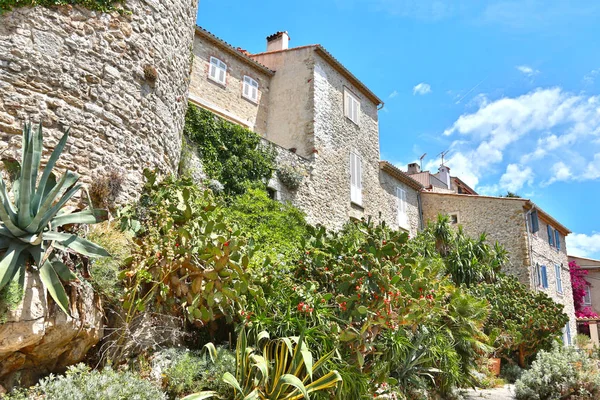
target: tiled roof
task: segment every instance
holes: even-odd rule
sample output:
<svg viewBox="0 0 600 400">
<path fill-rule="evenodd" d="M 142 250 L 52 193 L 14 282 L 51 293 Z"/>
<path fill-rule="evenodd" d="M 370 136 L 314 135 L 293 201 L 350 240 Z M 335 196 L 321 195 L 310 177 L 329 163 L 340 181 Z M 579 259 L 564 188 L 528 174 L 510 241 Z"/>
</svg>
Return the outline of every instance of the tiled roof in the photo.
<svg viewBox="0 0 600 400">
<path fill-rule="evenodd" d="M 200 26 L 196 26 L 195 33 L 205 38 L 218 45 L 222 48 L 243 61 L 257 68 L 270 75 L 274 75 L 275 71 L 272 70 L 253 59 L 249 56 L 247 51 L 237 48 L 236 48 L 231 45 Z"/>
<path fill-rule="evenodd" d="M 416 190 L 419 190 L 423 188 L 423 185 L 404 172 L 399 169 L 387 161 L 380 161 L 380 167 L 381 169 L 400 181 L 406 184 L 410 187 Z"/>
<path fill-rule="evenodd" d="M 468 191 L 473 192 L 469 194 L 479 194 L 474 190 L 472 188 L 459 178 L 454 176 L 451 176 L 451 179 L 457 180 L 459 184 L 465 187 Z"/>
<path fill-rule="evenodd" d="M 350 81 L 366 95 L 375 104 L 383 106 L 384 102 L 376 95 L 363 83 L 354 75 L 339 61 L 328 51 L 320 44 L 313 44 L 311 45 L 307 45 L 295 47 L 287 49 L 277 50 L 253 54 L 253 56 L 276 53 L 281 52 L 294 51 L 309 48 L 313 48 L 330 63 L 333 67 Z"/>
</svg>

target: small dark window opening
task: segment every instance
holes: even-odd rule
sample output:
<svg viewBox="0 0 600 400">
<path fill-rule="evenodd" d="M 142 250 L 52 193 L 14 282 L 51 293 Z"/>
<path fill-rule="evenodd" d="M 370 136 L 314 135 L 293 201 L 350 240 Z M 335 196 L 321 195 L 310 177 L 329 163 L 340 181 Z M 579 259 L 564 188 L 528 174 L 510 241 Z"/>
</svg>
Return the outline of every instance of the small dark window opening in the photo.
<svg viewBox="0 0 600 400">
<path fill-rule="evenodd" d="M 458 224 L 458 214 L 451 214 L 450 217 L 450 222 L 453 224 Z"/>
<path fill-rule="evenodd" d="M 271 188 L 267 188 L 267 193 L 270 199 L 275 200 L 276 200 L 276 196 L 277 192 L 275 189 Z"/>
</svg>

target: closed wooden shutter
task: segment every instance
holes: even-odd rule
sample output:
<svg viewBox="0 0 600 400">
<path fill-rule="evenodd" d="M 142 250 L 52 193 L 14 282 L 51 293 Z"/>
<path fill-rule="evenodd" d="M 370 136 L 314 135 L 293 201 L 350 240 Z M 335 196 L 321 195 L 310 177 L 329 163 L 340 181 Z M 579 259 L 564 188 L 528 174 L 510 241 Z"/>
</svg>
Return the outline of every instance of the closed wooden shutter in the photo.
<svg viewBox="0 0 600 400">
<path fill-rule="evenodd" d="M 559 250 L 561 249 L 560 232 L 556 230 L 554 231 L 555 235 L 555 245 L 558 251 Z"/>
<path fill-rule="evenodd" d="M 562 286 L 561 267 L 560 265 L 556 264 L 555 264 L 556 284 L 556 289 L 558 293 L 563 293 Z"/>
<path fill-rule="evenodd" d="M 358 205 L 362 205 L 362 165 L 360 157 L 356 153 L 352 152 L 350 154 L 350 162 L 351 184 L 351 201 Z"/>
<path fill-rule="evenodd" d="M 553 228 L 549 225 L 547 225 L 548 241 L 548 243 L 551 245 L 549 246 L 554 246 L 554 235 Z"/>
<path fill-rule="evenodd" d="M 398 222 L 399 226 L 403 227 L 407 227 L 408 224 L 407 207 L 406 190 L 399 187 L 397 188 L 398 214 Z"/>
<path fill-rule="evenodd" d="M 530 216 L 531 222 L 531 232 L 534 233 L 538 232 L 539 230 L 539 223 L 538 214 L 537 210 L 533 210 L 535 211 L 532 211 Z"/>
</svg>

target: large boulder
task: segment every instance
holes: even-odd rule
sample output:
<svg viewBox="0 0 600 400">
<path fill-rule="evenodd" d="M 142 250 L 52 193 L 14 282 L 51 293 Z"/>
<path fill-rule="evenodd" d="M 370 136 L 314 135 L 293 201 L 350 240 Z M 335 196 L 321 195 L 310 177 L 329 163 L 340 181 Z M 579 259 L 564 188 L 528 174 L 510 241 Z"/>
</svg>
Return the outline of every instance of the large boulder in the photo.
<svg viewBox="0 0 600 400">
<path fill-rule="evenodd" d="M 0 384 L 11 388 L 14 378 L 18 377 L 23 385 L 35 383 L 39 376 L 51 372 L 61 371 L 67 366 L 81 361 L 89 350 L 102 339 L 104 332 L 104 314 L 100 299 L 87 282 L 72 282 L 67 289 L 70 295 L 70 316 L 66 315 L 53 301 L 44 288 L 38 274 L 27 272 L 25 280 L 25 295 L 21 304 L 5 316 L 4 322 L 0 327 Z"/>
</svg>

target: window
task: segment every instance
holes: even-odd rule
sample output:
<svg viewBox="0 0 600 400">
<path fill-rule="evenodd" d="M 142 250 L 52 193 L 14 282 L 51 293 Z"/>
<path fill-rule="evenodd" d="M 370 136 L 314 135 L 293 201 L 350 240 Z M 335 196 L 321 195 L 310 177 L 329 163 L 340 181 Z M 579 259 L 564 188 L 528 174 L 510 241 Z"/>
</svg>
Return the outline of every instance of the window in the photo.
<svg viewBox="0 0 600 400">
<path fill-rule="evenodd" d="M 555 263 L 556 286 L 556 289 L 558 293 L 562 294 L 563 293 L 562 282 L 561 270 L 561 266 Z"/>
<path fill-rule="evenodd" d="M 571 346 L 572 342 L 571 339 L 571 335 L 569 323 L 567 323 L 563 329 L 563 342 L 565 346 Z"/>
<path fill-rule="evenodd" d="M 459 222 L 458 214 L 456 213 L 452 214 L 450 214 L 450 223 L 453 224 L 458 224 Z"/>
<path fill-rule="evenodd" d="M 541 265 L 539 269 L 539 283 L 542 288 L 548 288 L 547 269 L 545 265 Z"/>
<path fill-rule="evenodd" d="M 561 249 L 560 234 L 557 229 L 554 231 L 555 237 L 555 243 L 557 250 L 559 250 Z"/>
<path fill-rule="evenodd" d="M 358 205 L 362 205 L 362 163 L 361 159 L 359 155 L 351 151 L 350 156 L 350 164 L 351 186 L 351 201 Z"/>
<path fill-rule="evenodd" d="M 554 246 L 554 233 L 553 228 L 549 225 L 547 225 L 548 241 L 548 242 L 550 246 Z"/>
<path fill-rule="evenodd" d="M 357 97 L 353 95 L 350 91 L 344 90 L 344 115 L 358 125 L 359 121 L 360 103 Z"/>
<path fill-rule="evenodd" d="M 537 210 L 533 210 L 530 215 L 531 231 L 533 233 L 535 233 L 539 231 L 539 222 Z"/>
<path fill-rule="evenodd" d="M 214 57 L 210 57 L 209 78 L 213 80 L 218 83 L 225 85 L 226 79 L 227 65 L 220 60 Z"/>
<path fill-rule="evenodd" d="M 407 207 L 406 192 L 403 188 L 397 187 L 396 191 L 397 195 L 398 203 L 398 225 L 405 228 L 408 224 Z"/>
<path fill-rule="evenodd" d="M 251 78 L 247 76 L 244 76 L 243 87 L 243 93 L 242 91 L 243 97 L 244 97 L 254 102 L 258 102 L 258 82 Z"/>
<path fill-rule="evenodd" d="M 534 286 L 536 287 L 541 286 L 541 270 L 539 264 L 537 264 L 535 265 L 534 276 Z"/>
<path fill-rule="evenodd" d="M 586 306 L 591 306 L 591 293 L 590 286 L 588 285 L 586 285 L 585 290 L 585 295 L 583 298 L 583 304 Z"/>
</svg>

